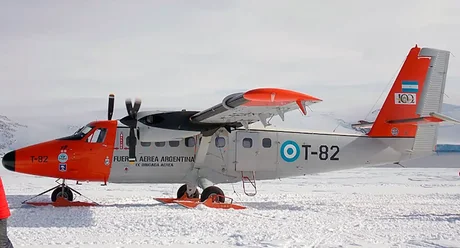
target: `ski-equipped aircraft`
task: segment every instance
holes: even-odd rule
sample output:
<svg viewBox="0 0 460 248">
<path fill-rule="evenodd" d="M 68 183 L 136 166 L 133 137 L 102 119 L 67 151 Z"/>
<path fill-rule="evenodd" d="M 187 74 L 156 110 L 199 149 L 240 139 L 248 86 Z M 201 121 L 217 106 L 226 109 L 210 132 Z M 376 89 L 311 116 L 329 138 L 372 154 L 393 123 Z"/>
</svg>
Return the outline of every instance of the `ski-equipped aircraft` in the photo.
<svg viewBox="0 0 460 248">
<path fill-rule="evenodd" d="M 2 159 L 3 166 L 10 171 L 40 176 L 62 179 L 62 183 L 44 193 L 54 190 L 51 195 L 52 202 L 62 199 L 74 204 L 72 190 L 64 180 L 88 181 L 108 183 L 172 183 L 184 184 L 178 189 L 176 198 L 157 198 L 164 202 L 175 202 L 191 207 L 201 203 L 214 208 L 225 202 L 225 196 L 218 184 L 242 181 L 245 193 L 253 196 L 256 192 L 256 180 L 274 179 L 341 170 L 380 164 L 392 163 L 433 154 L 436 145 L 438 124 L 443 121 L 459 122 L 440 113 L 443 99 L 450 52 L 431 48 L 421 48 L 417 46 L 411 48 L 375 121 L 358 123 L 370 127 L 368 132 L 363 134 L 347 134 L 293 131 L 270 128 L 269 119 L 278 115 L 283 121 L 287 112 L 299 109 L 303 116 L 307 114 L 307 106 L 321 102 L 319 98 L 299 92 L 277 88 L 260 88 L 226 96 L 221 103 L 201 111 L 140 111 L 141 101 L 126 100 L 127 116 L 119 120 L 112 120 L 114 104 L 114 94 L 109 95 L 108 120 L 93 121 L 82 127 L 72 135 L 10 151 Z M 251 128 L 250 124 L 261 122 L 265 128 Z M 224 206 L 237 208 L 235 204 Z"/>
</svg>

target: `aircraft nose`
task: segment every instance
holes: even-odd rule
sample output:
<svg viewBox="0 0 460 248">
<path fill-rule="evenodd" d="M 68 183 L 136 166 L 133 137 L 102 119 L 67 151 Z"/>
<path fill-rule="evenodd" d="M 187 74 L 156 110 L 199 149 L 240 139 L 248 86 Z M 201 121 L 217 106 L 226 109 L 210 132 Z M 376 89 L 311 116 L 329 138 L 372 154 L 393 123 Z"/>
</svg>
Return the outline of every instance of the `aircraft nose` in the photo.
<svg viewBox="0 0 460 248">
<path fill-rule="evenodd" d="M 3 166 L 7 169 L 11 171 L 15 171 L 15 158 L 16 153 L 15 151 L 11 151 L 7 153 L 6 153 L 3 158 L 2 161 Z"/>
</svg>

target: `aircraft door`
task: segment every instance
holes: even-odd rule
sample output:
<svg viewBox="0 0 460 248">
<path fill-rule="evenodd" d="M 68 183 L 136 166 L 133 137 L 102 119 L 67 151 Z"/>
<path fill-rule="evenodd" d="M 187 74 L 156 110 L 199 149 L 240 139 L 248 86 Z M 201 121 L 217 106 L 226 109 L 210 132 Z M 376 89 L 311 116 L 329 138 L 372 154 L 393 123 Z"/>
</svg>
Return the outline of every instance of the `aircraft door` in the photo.
<svg viewBox="0 0 460 248">
<path fill-rule="evenodd" d="M 87 171 L 91 173 L 94 176 L 106 180 L 110 174 L 110 170 L 112 162 L 113 150 L 116 128 L 111 128 L 108 126 L 96 126 L 90 133 L 84 141 L 87 143 L 87 148 L 86 165 L 81 165 L 88 167 Z"/>
<path fill-rule="evenodd" d="M 279 163 L 279 148 L 278 135 L 276 132 L 270 133 L 266 132 L 261 134 L 259 142 L 261 147 L 260 147 L 259 151 L 257 171 L 276 171 Z"/>
<path fill-rule="evenodd" d="M 236 135 L 235 150 L 235 171 L 256 171 L 258 166 L 258 160 L 260 145 L 259 133 L 255 132 L 237 131 Z"/>
</svg>

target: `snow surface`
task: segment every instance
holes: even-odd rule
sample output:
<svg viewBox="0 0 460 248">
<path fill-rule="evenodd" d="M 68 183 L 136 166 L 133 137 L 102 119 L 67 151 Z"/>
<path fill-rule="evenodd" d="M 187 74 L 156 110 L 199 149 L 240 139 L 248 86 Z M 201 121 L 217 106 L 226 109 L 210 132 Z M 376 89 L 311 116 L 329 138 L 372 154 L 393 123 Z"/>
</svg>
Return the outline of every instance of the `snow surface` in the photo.
<svg viewBox="0 0 460 248">
<path fill-rule="evenodd" d="M 246 210 L 226 210 L 205 208 L 187 209 L 177 205 L 163 205 L 152 198 L 173 196 L 180 185 L 157 184 L 117 185 L 100 186 L 95 183 L 69 184 L 88 198 L 104 205 L 96 207 L 57 208 L 22 205 L 22 201 L 55 185 L 53 179 L 23 175 L 1 170 L 0 174 L 3 180 L 12 212 L 9 222 L 9 236 L 16 247 L 217 247 L 460 247 L 460 185 L 459 168 L 427 169 L 401 168 L 367 168 L 270 181 L 258 181 L 258 194 L 252 198 L 243 194 L 241 184 L 224 184 L 219 186 L 239 204 L 246 206 Z M 38 197 L 38 201 L 48 201 L 49 194 Z M 79 195 L 76 200 L 87 200 Z"/>
<path fill-rule="evenodd" d="M 9 236 L 16 247 L 204 247 L 460 247 L 460 200 L 459 153 L 443 153 L 402 163 L 403 169 L 398 165 L 386 165 L 394 168 L 372 168 L 343 171 L 280 180 L 258 181 L 258 195 L 249 198 L 242 193 L 242 184 L 219 185 L 227 195 L 249 208 L 245 210 L 221 210 L 204 208 L 188 209 L 175 205 L 165 205 L 155 201 L 153 197 L 172 197 L 180 185 L 154 184 L 120 185 L 112 184 L 101 188 L 97 183 L 69 184 L 84 195 L 105 206 L 86 208 L 68 208 L 34 207 L 22 205 L 22 201 L 56 185 L 53 179 L 18 174 L 0 168 L 12 214 L 9 220 Z M 64 112 L 42 111 L 23 115 L 7 113 L 0 126 L 0 143 L 5 145 L 0 153 L 24 146 L 73 133 L 79 127 L 94 119 L 105 119 L 106 110 L 76 113 L 69 110 Z M 344 132 L 352 133 L 349 123 L 362 119 L 366 115 L 347 112 L 312 111 L 306 118 L 292 112 L 285 123 L 273 118 L 274 127 L 279 127 Z M 458 134 L 460 126 L 441 126 L 438 143 L 460 144 Z M 443 112 L 460 120 L 460 106 L 444 104 Z M 125 116 L 124 108 L 116 108 L 114 118 Z M 48 201 L 50 193 L 37 198 L 41 201 Z M 366 120 L 372 120 L 379 111 L 375 111 Z M 79 195 L 77 200 L 87 200 Z"/>
</svg>

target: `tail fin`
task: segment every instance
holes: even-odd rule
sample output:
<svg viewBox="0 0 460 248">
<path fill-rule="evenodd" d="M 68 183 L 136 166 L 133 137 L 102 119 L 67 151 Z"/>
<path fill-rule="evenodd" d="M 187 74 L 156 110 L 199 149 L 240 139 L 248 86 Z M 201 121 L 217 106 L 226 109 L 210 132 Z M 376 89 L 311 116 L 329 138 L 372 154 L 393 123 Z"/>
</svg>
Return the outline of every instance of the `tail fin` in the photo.
<svg viewBox="0 0 460 248">
<path fill-rule="evenodd" d="M 433 150 L 435 146 L 437 139 L 438 122 L 447 121 L 457 121 L 451 118 L 440 115 L 442 105 L 450 52 L 431 48 L 420 48 L 415 45 L 410 51 L 371 129 L 367 135 L 371 137 L 410 137 L 415 138 L 414 150 Z"/>
</svg>

